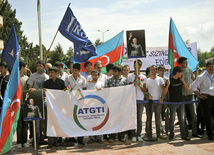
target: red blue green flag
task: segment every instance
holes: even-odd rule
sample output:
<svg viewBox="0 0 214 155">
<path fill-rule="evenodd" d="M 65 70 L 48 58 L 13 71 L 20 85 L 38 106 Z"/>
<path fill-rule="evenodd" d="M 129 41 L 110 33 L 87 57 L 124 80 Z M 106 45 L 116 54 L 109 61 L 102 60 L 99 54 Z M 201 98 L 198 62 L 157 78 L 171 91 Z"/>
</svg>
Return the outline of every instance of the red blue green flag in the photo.
<svg viewBox="0 0 214 155">
<path fill-rule="evenodd" d="M 3 52 L 8 52 L 13 53 L 13 57 L 15 57 L 15 60 L 13 64 L 11 64 L 13 69 L 12 70 L 7 86 L 5 92 L 5 96 L 4 94 L 2 109 L 0 119 L 0 153 L 4 153 L 8 152 L 11 148 L 13 137 L 14 134 L 17 128 L 17 125 L 19 117 L 20 110 L 21 90 L 21 84 L 19 70 L 19 63 L 18 58 L 19 48 L 18 43 L 16 34 L 14 26 L 13 26 L 10 33 Z M 6 54 L 2 54 L 2 58 L 7 62 L 11 61 L 11 58 Z M 5 50 L 6 49 L 12 49 L 11 51 Z M 13 37 L 10 36 L 12 35 Z"/>
<path fill-rule="evenodd" d="M 168 54 L 168 63 L 170 64 L 171 68 L 172 69 L 177 66 L 179 66 L 178 61 L 179 58 L 182 57 L 186 57 L 188 62 L 188 67 L 194 72 L 199 63 L 197 59 L 196 59 L 188 49 L 185 44 L 180 35 L 171 17 L 170 19 L 169 36 Z"/>
<path fill-rule="evenodd" d="M 124 44 L 123 35 L 123 31 L 120 32 L 120 33 L 115 36 L 111 39 L 100 45 L 96 47 L 96 49 L 98 56 L 94 56 L 89 59 L 88 62 L 89 60 L 92 64 L 93 67 L 96 62 L 101 62 L 103 68 L 102 69 L 102 73 L 106 74 L 106 67 L 109 63 L 114 64 L 122 64 L 124 53 Z M 81 71 L 86 71 L 84 67 L 84 63 L 86 62 L 82 62 L 81 65 Z M 92 66 L 92 70 L 93 68 Z"/>
</svg>

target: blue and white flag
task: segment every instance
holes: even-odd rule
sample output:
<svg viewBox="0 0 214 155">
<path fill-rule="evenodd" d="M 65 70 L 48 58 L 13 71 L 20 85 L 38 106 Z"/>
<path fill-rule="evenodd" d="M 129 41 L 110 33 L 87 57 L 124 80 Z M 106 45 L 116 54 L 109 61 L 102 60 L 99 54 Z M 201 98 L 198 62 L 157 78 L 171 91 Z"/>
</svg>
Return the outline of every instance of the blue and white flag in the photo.
<svg viewBox="0 0 214 155">
<path fill-rule="evenodd" d="M 88 38 L 82 28 L 80 24 L 77 20 L 69 6 L 68 7 L 65 14 L 59 27 L 59 30 L 61 34 L 72 42 L 74 43 L 74 61 L 79 62 L 86 62 L 90 57 L 98 55 L 97 54 L 96 49 L 92 43 Z"/>
<path fill-rule="evenodd" d="M 7 40 L 4 48 L 2 53 L 2 57 L 6 62 L 11 70 L 12 70 L 13 66 L 13 65 L 18 57 L 19 60 L 20 50 L 20 49 L 17 38 L 14 25 L 13 24 Z"/>
</svg>

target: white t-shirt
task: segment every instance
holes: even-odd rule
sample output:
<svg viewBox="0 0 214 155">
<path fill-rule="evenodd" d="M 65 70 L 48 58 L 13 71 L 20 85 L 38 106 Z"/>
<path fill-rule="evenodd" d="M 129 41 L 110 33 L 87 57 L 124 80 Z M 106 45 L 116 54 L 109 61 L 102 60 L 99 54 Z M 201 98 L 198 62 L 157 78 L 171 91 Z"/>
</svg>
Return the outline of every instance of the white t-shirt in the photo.
<svg viewBox="0 0 214 155">
<path fill-rule="evenodd" d="M 158 76 L 154 79 L 148 78 L 146 81 L 146 87 L 148 88 L 148 92 L 152 95 L 152 100 L 159 100 L 160 97 L 162 93 L 162 87 L 161 87 L 164 83 L 163 79 L 162 77 L 158 77 Z"/>
<path fill-rule="evenodd" d="M 87 90 L 94 90 L 98 88 L 104 88 L 104 83 L 99 81 L 95 82 L 97 83 L 89 82 L 85 85 L 87 86 Z"/>
<path fill-rule="evenodd" d="M 144 94 L 140 87 L 138 86 L 136 86 L 136 99 L 139 100 L 144 100 Z M 133 73 L 131 74 L 129 74 L 128 77 L 128 83 L 133 83 L 135 78 L 135 74 Z M 140 72 L 140 76 L 142 83 L 142 84 L 146 82 L 147 79 L 146 76 L 145 76 L 141 73 Z"/>
<path fill-rule="evenodd" d="M 63 72 L 61 76 L 58 72 L 57 77 L 63 80 L 64 82 L 65 80 L 68 76 L 69 75 L 65 72 Z"/>
<path fill-rule="evenodd" d="M 37 72 L 36 72 L 32 74 L 29 79 L 27 83 L 28 84 L 32 86 L 32 88 L 38 89 L 42 89 L 43 87 L 43 82 L 47 80 L 48 78 L 49 80 L 49 77 L 46 73 L 40 74 Z"/>
<path fill-rule="evenodd" d="M 77 79 L 76 81 L 72 74 L 71 74 L 69 75 L 68 76 L 65 81 L 65 85 L 68 86 L 69 84 L 71 89 L 72 87 L 74 91 L 75 90 L 82 88 L 86 88 L 86 80 L 81 74 Z"/>
<path fill-rule="evenodd" d="M 107 75 L 100 73 L 100 78 L 99 76 L 98 81 L 105 83 L 105 82 L 108 78 L 107 79 Z M 92 80 L 92 76 L 90 74 L 87 79 L 87 81 L 91 81 Z"/>
</svg>

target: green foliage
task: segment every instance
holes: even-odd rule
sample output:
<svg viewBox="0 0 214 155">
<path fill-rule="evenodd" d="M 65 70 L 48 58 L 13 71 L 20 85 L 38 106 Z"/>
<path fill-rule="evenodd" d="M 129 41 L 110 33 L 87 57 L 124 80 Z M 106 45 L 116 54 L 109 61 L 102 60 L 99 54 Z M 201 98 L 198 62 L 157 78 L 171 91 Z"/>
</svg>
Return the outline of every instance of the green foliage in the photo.
<svg viewBox="0 0 214 155">
<path fill-rule="evenodd" d="M 100 39 L 99 37 L 95 42 L 94 45 L 96 47 L 102 44 L 103 43 Z"/>
<path fill-rule="evenodd" d="M 205 60 L 210 59 L 208 58 L 214 57 L 214 47 L 212 47 L 210 51 L 210 52 L 205 51 L 207 52 L 202 52 L 200 48 L 198 49 L 198 53 L 199 67 L 205 67 L 206 65 Z"/>
<path fill-rule="evenodd" d="M 0 28 L 0 38 L 4 41 L 4 45 L 5 44 L 12 26 L 13 23 L 14 25 L 20 47 L 21 56 L 28 65 L 28 66 L 33 72 L 36 68 L 35 67 L 36 61 L 38 61 L 38 56 L 36 52 L 37 50 L 37 46 L 35 47 L 33 47 L 33 43 L 28 43 L 27 38 L 23 33 L 22 29 L 21 31 L 22 22 L 18 21 L 18 20 L 16 17 L 16 10 L 12 10 L 12 8 L 10 4 L 9 5 L 8 0 L 3 0 L 1 5 L 0 6 L 0 15 L 4 16 L 3 17 L 3 24 L 4 24 L 2 28 Z"/>
<path fill-rule="evenodd" d="M 51 63 L 53 66 L 57 60 L 58 61 L 63 62 L 65 58 L 65 56 L 63 52 L 62 46 L 58 43 L 58 44 L 55 48 L 54 50 L 50 51 L 50 52 L 47 58 L 47 62 Z"/>
</svg>

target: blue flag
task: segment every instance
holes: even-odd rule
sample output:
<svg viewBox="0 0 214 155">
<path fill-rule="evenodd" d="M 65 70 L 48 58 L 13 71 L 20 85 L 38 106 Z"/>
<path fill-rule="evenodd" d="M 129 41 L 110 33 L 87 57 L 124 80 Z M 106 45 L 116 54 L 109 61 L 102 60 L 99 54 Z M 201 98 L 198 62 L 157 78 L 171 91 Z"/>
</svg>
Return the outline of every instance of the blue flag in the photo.
<svg viewBox="0 0 214 155">
<path fill-rule="evenodd" d="M 17 58 L 19 59 L 20 51 L 20 50 L 17 38 L 15 29 L 14 25 L 13 25 L 10 32 L 4 48 L 2 54 L 2 59 L 5 60 L 11 70 L 13 67 L 13 65 Z"/>
<path fill-rule="evenodd" d="M 4 153 L 8 152 L 11 148 L 13 137 L 14 134 L 17 128 L 18 121 L 20 112 L 20 108 L 21 94 L 22 94 L 21 89 L 21 83 L 19 71 L 19 64 L 18 57 L 20 50 L 19 52 L 19 47 L 15 30 L 14 26 L 12 26 L 11 30 L 4 49 L 2 54 L 2 58 L 7 62 L 9 66 L 12 70 L 7 86 L 5 92 L 1 114 L 0 119 L 0 153 Z"/>
<path fill-rule="evenodd" d="M 82 28 L 80 24 L 77 20 L 69 6 L 68 7 L 65 14 L 59 27 L 59 30 L 61 34 L 72 42 L 74 43 L 74 61 L 79 62 L 83 62 L 87 61 L 90 57 L 98 55 L 97 54 L 96 49 L 92 43 L 88 38 Z"/>
</svg>

